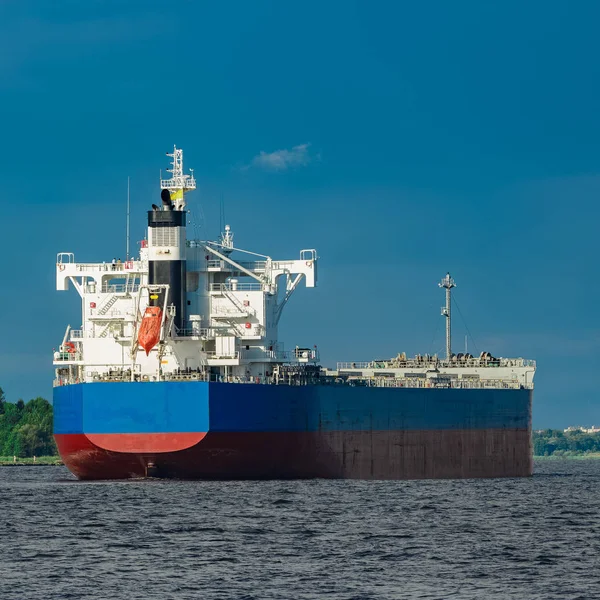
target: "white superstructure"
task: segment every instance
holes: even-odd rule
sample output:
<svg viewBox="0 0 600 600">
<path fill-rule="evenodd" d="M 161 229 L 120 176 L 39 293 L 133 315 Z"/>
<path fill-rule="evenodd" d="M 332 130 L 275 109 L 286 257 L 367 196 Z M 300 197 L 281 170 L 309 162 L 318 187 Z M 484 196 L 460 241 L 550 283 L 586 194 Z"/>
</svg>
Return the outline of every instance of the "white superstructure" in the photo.
<svg viewBox="0 0 600 600">
<path fill-rule="evenodd" d="M 149 228 L 148 239 L 141 242 L 139 257 L 124 262 L 78 263 L 72 253 L 63 252 L 57 255 L 56 272 L 57 290 L 67 290 L 70 283 L 80 295 L 82 303 L 82 323 L 76 330 L 68 327 L 59 350 L 55 352 L 56 386 L 78 382 L 147 380 L 214 379 L 230 381 L 262 381 L 278 377 L 284 366 L 315 364 L 317 357 L 316 348 L 297 348 L 287 352 L 278 340 L 278 324 L 285 305 L 303 279 L 306 287 L 315 287 L 317 280 L 317 254 L 315 249 L 301 250 L 297 259 L 278 260 L 234 247 L 232 229 L 227 225 L 218 241 L 190 240 L 185 239 L 185 227 Z M 146 307 L 169 287 L 149 284 L 148 278 L 149 261 L 186 260 L 184 290 L 185 316 L 175 319 L 176 308 L 165 301 L 159 342 L 147 355 L 139 346 L 137 336 Z M 170 192 L 173 210 L 185 211 L 185 193 L 197 187 L 193 175 L 183 175 L 183 152 L 175 147 L 172 157 L 171 179 L 160 181 L 161 188 Z M 154 210 L 160 212 L 167 208 L 154 205 Z"/>
<path fill-rule="evenodd" d="M 231 226 L 226 225 L 218 241 L 187 240 L 185 194 L 197 188 L 193 174 L 184 174 L 182 150 L 173 148 L 171 179 L 160 179 L 162 206 L 154 204 L 148 214 L 148 236 L 141 242 L 139 257 L 124 262 L 78 263 L 72 253 L 58 253 L 56 267 L 57 290 L 67 290 L 70 283 L 80 295 L 82 304 L 82 323 L 76 330 L 68 326 L 59 349 L 54 353 L 55 385 L 100 381 L 171 381 L 192 379 L 215 381 L 302 384 L 316 382 L 384 387 L 519 388 L 532 389 L 536 361 L 519 358 L 495 358 L 486 351 L 475 357 L 466 352 L 454 354 L 451 348 L 451 291 L 456 285 L 449 272 L 439 285 L 445 290 L 446 302 L 442 310 L 446 323 L 446 356 L 426 355 L 407 358 L 404 353 L 388 360 L 338 363 L 336 370 L 319 369 L 317 348 L 296 347 L 288 352 L 278 340 L 278 324 L 287 301 L 303 280 L 306 287 L 315 287 L 317 280 L 317 254 L 315 249 L 302 249 L 297 259 L 279 260 L 235 247 Z M 160 331 L 148 354 L 141 348 L 138 337 L 147 310 L 160 312 Z"/>
</svg>

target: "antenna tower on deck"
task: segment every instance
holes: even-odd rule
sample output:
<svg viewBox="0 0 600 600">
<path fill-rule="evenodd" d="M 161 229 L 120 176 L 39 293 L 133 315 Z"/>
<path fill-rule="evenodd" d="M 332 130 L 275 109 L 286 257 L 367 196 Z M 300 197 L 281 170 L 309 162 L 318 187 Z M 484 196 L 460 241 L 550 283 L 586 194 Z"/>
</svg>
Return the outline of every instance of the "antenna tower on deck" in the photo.
<svg viewBox="0 0 600 600">
<path fill-rule="evenodd" d="M 128 175 L 127 184 L 127 204 L 126 227 L 126 261 L 130 260 L 129 259 L 130 247 L 130 178 Z"/>
<path fill-rule="evenodd" d="M 446 305 L 441 310 L 441 315 L 446 317 L 446 358 L 451 359 L 451 289 L 457 286 L 449 273 L 445 276 L 438 285 L 446 290 Z"/>
<path fill-rule="evenodd" d="M 183 173 L 183 151 L 174 147 L 173 153 L 166 153 L 172 159 L 171 168 L 166 171 L 172 174 L 171 179 L 163 180 L 162 177 L 160 181 L 161 189 L 169 190 L 173 204 L 176 210 L 183 210 L 185 207 L 185 201 L 184 197 L 185 193 L 196 189 L 196 181 L 193 174 L 192 168 L 189 175 Z"/>
</svg>

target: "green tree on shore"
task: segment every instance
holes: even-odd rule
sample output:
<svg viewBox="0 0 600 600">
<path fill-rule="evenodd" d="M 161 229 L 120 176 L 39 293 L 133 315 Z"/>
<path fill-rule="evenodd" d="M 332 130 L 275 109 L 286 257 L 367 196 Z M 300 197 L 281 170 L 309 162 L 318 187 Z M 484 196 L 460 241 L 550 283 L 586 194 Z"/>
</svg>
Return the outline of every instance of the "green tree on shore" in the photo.
<svg viewBox="0 0 600 600">
<path fill-rule="evenodd" d="M 565 432 L 558 430 L 548 429 L 534 432 L 532 436 L 534 455 L 539 456 L 583 455 L 591 453 L 600 453 L 600 433 L 587 433 L 580 430 Z"/>
<path fill-rule="evenodd" d="M 6 401 L 4 393 L 0 387 L 0 455 L 23 457 L 56 455 L 57 451 L 52 434 L 53 413 L 51 404 L 46 400 L 40 397 L 33 399 L 26 403 L 22 399 L 15 403 Z"/>
</svg>

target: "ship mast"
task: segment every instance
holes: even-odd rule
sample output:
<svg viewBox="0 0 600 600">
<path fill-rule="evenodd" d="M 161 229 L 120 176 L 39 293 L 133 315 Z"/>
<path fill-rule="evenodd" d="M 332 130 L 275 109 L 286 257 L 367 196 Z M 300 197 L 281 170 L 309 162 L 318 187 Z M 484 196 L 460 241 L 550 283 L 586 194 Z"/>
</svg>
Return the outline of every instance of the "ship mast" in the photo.
<svg viewBox="0 0 600 600">
<path fill-rule="evenodd" d="M 183 173 L 183 151 L 174 147 L 173 153 L 165 153 L 168 157 L 172 158 L 171 168 L 166 171 L 171 174 L 171 178 L 166 180 L 161 179 L 160 183 L 161 189 L 165 189 L 169 190 L 171 199 L 174 205 L 175 210 L 183 210 L 185 207 L 185 200 L 184 195 L 189 191 L 196 190 L 196 181 L 193 174 L 192 168 L 189 175 Z"/>
<path fill-rule="evenodd" d="M 446 358 L 448 361 L 451 357 L 451 289 L 456 287 L 454 280 L 453 280 L 448 272 L 438 285 L 441 288 L 445 288 L 446 292 L 446 305 L 441 310 L 441 315 L 446 318 Z"/>
</svg>

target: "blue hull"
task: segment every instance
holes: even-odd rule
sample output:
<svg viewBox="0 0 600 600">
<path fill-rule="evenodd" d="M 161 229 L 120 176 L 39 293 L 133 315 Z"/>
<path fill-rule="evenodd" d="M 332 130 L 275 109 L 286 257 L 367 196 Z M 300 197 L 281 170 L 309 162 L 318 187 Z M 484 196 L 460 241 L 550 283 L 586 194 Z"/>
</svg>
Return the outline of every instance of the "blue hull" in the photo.
<svg viewBox="0 0 600 600">
<path fill-rule="evenodd" d="M 64 462 L 80 478 L 144 476 L 149 470 L 161 476 L 231 479 L 246 478 L 328 477 L 395 479 L 403 478 L 524 476 L 531 474 L 531 390 L 521 389 L 472 389 L 380 388 L 317 385 L 309 386 L 285 386 L 194 382 L 94 383 L 57 387 L 54 392 L 55 436 Z"/>
</svg>

